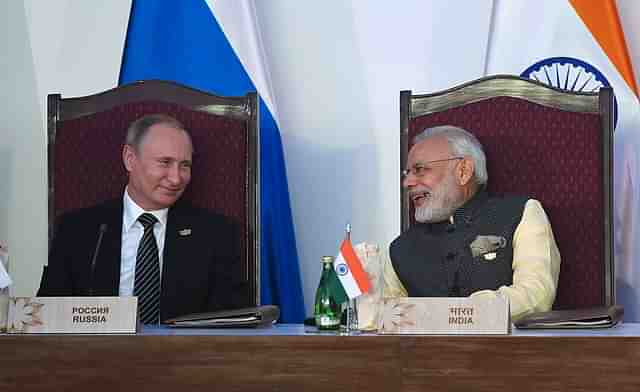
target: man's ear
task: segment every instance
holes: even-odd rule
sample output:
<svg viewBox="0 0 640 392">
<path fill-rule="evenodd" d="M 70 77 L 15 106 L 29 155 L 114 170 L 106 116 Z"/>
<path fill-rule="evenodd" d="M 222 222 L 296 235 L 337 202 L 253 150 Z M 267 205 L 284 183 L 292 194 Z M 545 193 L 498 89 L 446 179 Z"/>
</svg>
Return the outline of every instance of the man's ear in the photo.
<svg viewBox="0 0 640 392">
<path fill-rule="evenodd" d="M 456 169 L 456 172 L 459 185 L 464 186 L 468 184 L 474 178 L 475 165 L 474 161 L 469 157 L 465 157 L 461 159 Z"/>
<path fill-rule="evenodd" d="M 132 146 L 125 144 L 122 151 L 122 155 L 123 163 L 128 173 L 132 171 L 133 162 L 136 158 L 136 155 L 134 150 Z"/>
</svg>

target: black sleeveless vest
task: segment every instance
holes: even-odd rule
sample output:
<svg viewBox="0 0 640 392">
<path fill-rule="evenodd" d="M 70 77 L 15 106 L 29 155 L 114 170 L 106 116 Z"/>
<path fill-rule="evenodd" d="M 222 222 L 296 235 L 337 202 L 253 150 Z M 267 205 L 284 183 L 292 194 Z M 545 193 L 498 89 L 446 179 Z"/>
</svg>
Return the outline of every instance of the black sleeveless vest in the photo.
<svg viewBox="0 0 640 392">
<path fill-rule="evenodd" d="M 415 224 L 390 244 L 390 257 L 396 273 L 411 297 L 465 297 L 478 290 L 487 289 L 495 290 L 501 286 L 512 284 L 513 235 L 522 217 L 524 206 L 528 198 L 508 196 L 504 197 L 488 197 L 487 191 L 479 191 L 474 197 L 454 213 L 453 222 L 448 221 L 435 223 Z M 473 256 L 470 245 L 478 236 L 502 236 L 506 241 L 505 246 L 483 255 Z"/>
</svg>

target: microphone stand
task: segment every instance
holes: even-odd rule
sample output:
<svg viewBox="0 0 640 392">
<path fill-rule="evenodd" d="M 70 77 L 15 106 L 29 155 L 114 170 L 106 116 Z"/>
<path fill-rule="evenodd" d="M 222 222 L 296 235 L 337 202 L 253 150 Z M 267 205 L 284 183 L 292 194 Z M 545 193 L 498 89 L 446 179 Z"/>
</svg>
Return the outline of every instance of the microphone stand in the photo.
<svg viewBox="0 0 640 392">
<path fill-rule="evenodd" d="M 104 234 L 107 230 L 107 224 L 102 223 L 99 228 L 98 238 L 91 262 L 90 275 L 90 279 L 89 296 L 94 296 L 94 289 L 95 271 L 97 259 L 100 250 L 101 244 Z"/>
</svg>

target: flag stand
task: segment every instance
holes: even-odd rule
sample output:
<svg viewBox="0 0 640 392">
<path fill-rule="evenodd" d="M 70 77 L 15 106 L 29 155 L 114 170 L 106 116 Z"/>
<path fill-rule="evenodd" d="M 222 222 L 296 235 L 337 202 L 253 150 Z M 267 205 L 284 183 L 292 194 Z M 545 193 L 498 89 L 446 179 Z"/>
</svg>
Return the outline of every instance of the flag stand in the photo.
<svg viewBox="0 0 640 392">
<path fill-rule="evenodd" d="M 342 334 L 347 335 L 354 335 L 359 334 L 357 312 L 356 298 L 349 298 L 343 311 L 346 312 L 346 321 L 344 329 Z M 348 222 L 345 229 L 346 234 L 345 241 L 351 241 L 351 226 Z"/>
</svg>

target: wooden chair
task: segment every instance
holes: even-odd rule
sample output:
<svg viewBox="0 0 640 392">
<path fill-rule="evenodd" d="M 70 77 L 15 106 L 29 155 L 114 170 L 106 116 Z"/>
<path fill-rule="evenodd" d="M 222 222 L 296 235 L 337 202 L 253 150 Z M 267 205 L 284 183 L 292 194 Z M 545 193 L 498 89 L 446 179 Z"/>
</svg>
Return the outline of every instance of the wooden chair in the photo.
<svg viewBox="0 0 640 392">
<path fill-rule="evenodd" d="M 612 180 L 613 94 L 611 88 L 601 88 L 597 93 L 579 93 L 553 88 L 535 81 L 507 75 L 499 75 L 482 78 L 447 90 L 414 96 L 410 90 L 400 92 L 401 168 L 405 167 L 409 150 L 414 136 L 426 128 L 446 124 L 462 127 L 473 133 L 485 148 L 489 176 L 488 189 L 491 194 L 513 194 L 528 195 L 541 201 L 549 217 L 562 258 L 558 290 L 553 309 L 574 309 L 615 304 L 612 215 Z M 401 190 L 401 226 L 404 231 L 413 223 L 413 212 L 405 191 Z"/>
<path fill-rule="evenodd" d="M 242 281 L 246 283 L 246 292 L 233 294 L 242 297 L 247 306 L 259 304 L 259 177 L 258 96 L 254 92 L 241 97 L 221 97 L 165 81 L 148 80 L 122 86 L 90 96 L 67 98 L 55 93 L 48 96 L 48 146 L 49 236 L 51 241 L 56 217 L 68 211 L 90 206 L 121 196 L 128 177 L 122 163 L 121 153 L 126 130 L 131 122 L 146 114 L 165 113 L 178 119 L 191 133 L 195 148 L 191 182 L 183 197 L 194 206 L 216 211 L 230 218 L 238 227 L 241 234 L 240 245 Z"/>
</svg>

